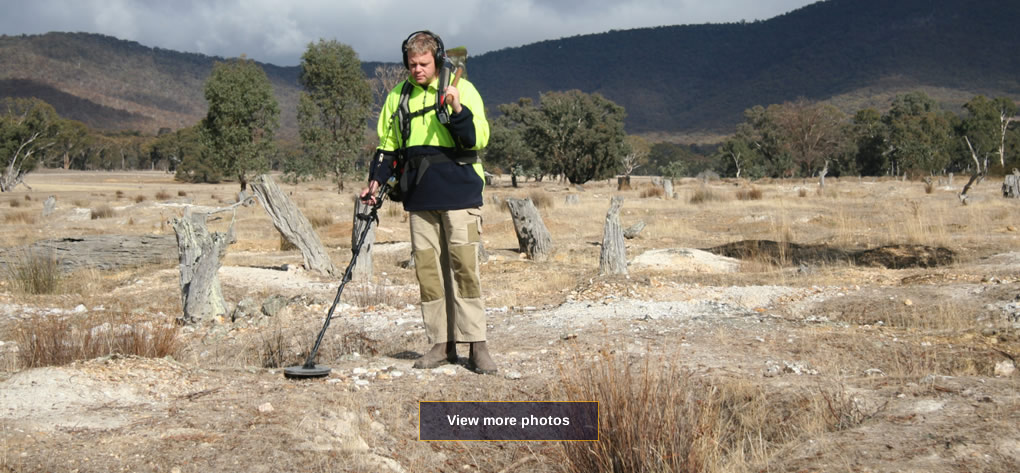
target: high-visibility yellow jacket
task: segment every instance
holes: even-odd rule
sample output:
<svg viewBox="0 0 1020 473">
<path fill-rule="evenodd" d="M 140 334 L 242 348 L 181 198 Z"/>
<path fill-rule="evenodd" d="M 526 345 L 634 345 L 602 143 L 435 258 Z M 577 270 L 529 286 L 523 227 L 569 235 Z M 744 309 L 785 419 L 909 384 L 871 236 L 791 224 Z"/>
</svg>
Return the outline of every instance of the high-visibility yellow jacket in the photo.
<svg viewBox="0 0 1020 473">
<path fill-rule="evenodd" d="M 450 119 L 447 125 L 441 124 L 435 112 L 438 78 L 424 88 L 408 79 L 413 85 L 408 98 L 408 111 L 413 115 L 423 109 L 431 109 L 422 115 L 411 118 L 409 136 L 406 143 L 402 142 L 398 111 L 403 83 L 398 84 L 388 95 L 379 116 L 377 127 L 379 145 L 372 164 L 372 179 L 382 183 L 390 177 L 393 168 L 388 164 L 396 159 L 398 150 L 405 148 L 403 203 L 405 210 L 454 210 L 481 206 L 484 175 L 477 152 L 488 144 L 489 128 L 484 111 L 484 105 L 476 88 L 463 77 L 457 84 L 462 108 L 462 112 L 454 115 L 447 104 Z"/>
</svg>

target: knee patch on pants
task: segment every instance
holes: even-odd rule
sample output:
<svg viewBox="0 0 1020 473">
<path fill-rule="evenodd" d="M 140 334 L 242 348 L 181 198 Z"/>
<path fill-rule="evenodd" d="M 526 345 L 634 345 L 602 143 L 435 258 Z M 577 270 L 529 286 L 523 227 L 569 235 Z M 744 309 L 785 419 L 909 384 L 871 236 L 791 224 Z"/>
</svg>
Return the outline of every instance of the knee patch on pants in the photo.
<svg viewBox="0 0 1020 473">
<path fill-rule="evenodd" d="M 429 248 L 414 251 L 415 272 L 419 283 L 422 302 L 429 302 L 439 300 L 444 297 L 444 291 L 441 278 L 438 259 L 435 250 Z"/>
<path fill-rule="evenodd" d="M 451 245 L 450 250 L 451 264 L 460 297 L 470 299 L 481 297 L 479 278 L 477 271 L 477 253 L 475 244 L 467 244 L 465 245 Z"/>
</svg>

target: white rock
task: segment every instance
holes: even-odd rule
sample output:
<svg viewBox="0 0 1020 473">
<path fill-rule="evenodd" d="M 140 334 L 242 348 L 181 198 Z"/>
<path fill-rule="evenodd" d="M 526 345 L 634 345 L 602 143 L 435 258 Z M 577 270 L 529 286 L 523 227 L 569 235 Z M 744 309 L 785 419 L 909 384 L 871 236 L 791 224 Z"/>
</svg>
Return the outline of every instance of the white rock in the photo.
<svg viewBox="0 0 1020 473">
<path fill-rule="evenodd" d="M 362 375 L 368 373 L 367 369 L 361 367 L 357 367 L 352 370 L 353 375 Z"/>
<path fill-rule="evenodd" d="M 258 406 L 257 410 L 261 413 L 269 413 L 274 411 L 274 408 L 271 403 L 267 402 Z"/>
<path fill-rule="evenodd" d="M 994 369 L 994 373 L 996 377 L 1008 377 L 1013 376 L 1016 372 L 1016 368 L 1014 362 L 1010 360 L 1005 360 L 996 364 Z"/>
</svg>

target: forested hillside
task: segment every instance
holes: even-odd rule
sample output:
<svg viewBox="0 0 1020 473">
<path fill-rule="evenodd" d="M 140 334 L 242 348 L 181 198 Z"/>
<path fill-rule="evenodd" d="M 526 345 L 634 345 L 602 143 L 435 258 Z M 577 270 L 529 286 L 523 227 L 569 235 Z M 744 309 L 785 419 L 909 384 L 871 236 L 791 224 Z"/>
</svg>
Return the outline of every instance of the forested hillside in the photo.
<svg viewBox="0 0 1020 473">
<path fill-rule="evenodd" d="M 668 26 L 573 37 L 490 53 L 471 59 L 471 77 L 490 103 L 504 103 L 544 91 L 574 88 L 601 94 L 626 107 L 628 131 L 705 130 L 731 132 L 744 110 L 756 104 L 766 105 L 799 99 L 829 100 L 847 112 L 869 106 L 886 107 L 894 94 L 924 87 L 951 106 L 958 106 L 976 94 L 1020 96 L 1020 58 L 1015 52 L 1020 40 L 1020 2 L 1013 0 L 828 0 L 762 22 L 718 25 Z"/>
<path fill-rule="evenodd" d="M 702 132 L 730 134 L 746 108 L 804 98 L 813 101 L 826 101 L 850 112 L 869 106 L 884 109 L 895 94 L 921 88 L 952 110 L 976 95 L 1020 97 L 1020 60 L 1014 52 L 1020 41 L 1020 2 L 1013 0 L 826 0 L 763 22 L 647 28 L 565 38 L 469 57 L 470 77 L 483 94 L 492 114 L 497 105 L 555 90 L 577 89 L 601 94 L 626 108 L 628 132 L 656 132 L 667 135 Z M 177 129 L 195 124 L 205 112 L 203 84 L 217 58 L 155 48 L 100 35 L 77 33 L 54 33 L 30 36 L 0 36 L 0 96 L 36 96 L 52 104 L 61 116 L 82 121 L 94 128 L 154 133 L 161 128 Z M 297 68 L 262 64 L 272 84 L 281 110 L 281 137 L 296 136 Z M 363 68 L 369 78 L 376 65 L 365 63 Z"/>
</svg>

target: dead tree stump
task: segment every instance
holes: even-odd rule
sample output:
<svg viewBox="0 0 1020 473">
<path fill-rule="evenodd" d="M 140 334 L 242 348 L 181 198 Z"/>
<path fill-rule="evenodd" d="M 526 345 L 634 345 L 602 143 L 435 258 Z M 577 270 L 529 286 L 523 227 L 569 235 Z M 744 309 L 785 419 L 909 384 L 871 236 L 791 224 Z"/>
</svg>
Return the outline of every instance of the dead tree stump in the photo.
<svg viewBox="0 0 1020 473">
<path fill-rule="evenodd" d="M 177 238 L 180 267 L 180 284 L 182 296 L 183 319 L 188 322 L 199 321 L 226 314 L 227 310 L 217 273 L 227 246 L 234 242 L 233 223 L 227 233 L 210 233 L 206 226 L 206 214 L 186 212 L 183 218 L 173 218 L 173 225 Z"/>
<path fill-rule="evenodd" d="M 664 179 L 663 182 L 664 193 L 666 199 L 671 200 L 675 198 L 673 183 L 671 179 Z"/>
<path fill-rule="evenodd" d="M 530 259 L 537 261 L 546 261 L 552 252 L 552 242 L 551 237 L 539 213 L 530 198 L 524 199 L 507 198 L 506 202 L 510 210 L 516 234 L 518 239 L 520 251 L 527 254 Z"/>
<path fill-rule="evenodd" d="M 622 206 L 623 198 L 618 196 L 612 198 L 610 207 L 606 217 L 599 264 L 599 275 L 627 275 L 627 264 L 624 233 L 621 226 L 619 218 L 620 207 Z"/>
<path fill-rule="evenodd" d="M 334 276 L 338 276 L 338 270 L 333 264 L 321 241 L 309 222 L 300 210 L 286 194 L 281 191 L 270 176 L 263 174 L 254 179 L 250 184 L 252 188 L 259 198 L 277 230 L 300 250 L 305 263 L 306 269 Z"/>
<path fill-rule="evenodd" d="M 375 241 L 375 228 L 370 220 L 359 218 L 359 215 L 367 215 L 371 210 L 371 206 L 362 202 L 359 198 L 355 197 L 354 202 L 353 228 L 351 238 L 352 256 L 357 258 L 355 265 L 352 271 L 352 279 L 366 280 L 371 278 L 373 270 L 372 253 L 371 251 Z M 368 226 L 368 231 L 357 254 L 354 254 L 354 250 L 363 231 L 365 231 L 366 226 Z"/>
<path fill-rule="evenodd" d="M 42 217 L 47 217 L 52 214 L 55 210 L 56 201 L 55 197 L 51 195 L 45 200 L 42 213 Z"/>
<path fill-rule="evenodd" d="M 1020 198 L 1020 172 L 1014 168 L 1013 173 L 1005 176 L 1002 188 L 1003 197 L 1010 198 Z"/>
</svg>

